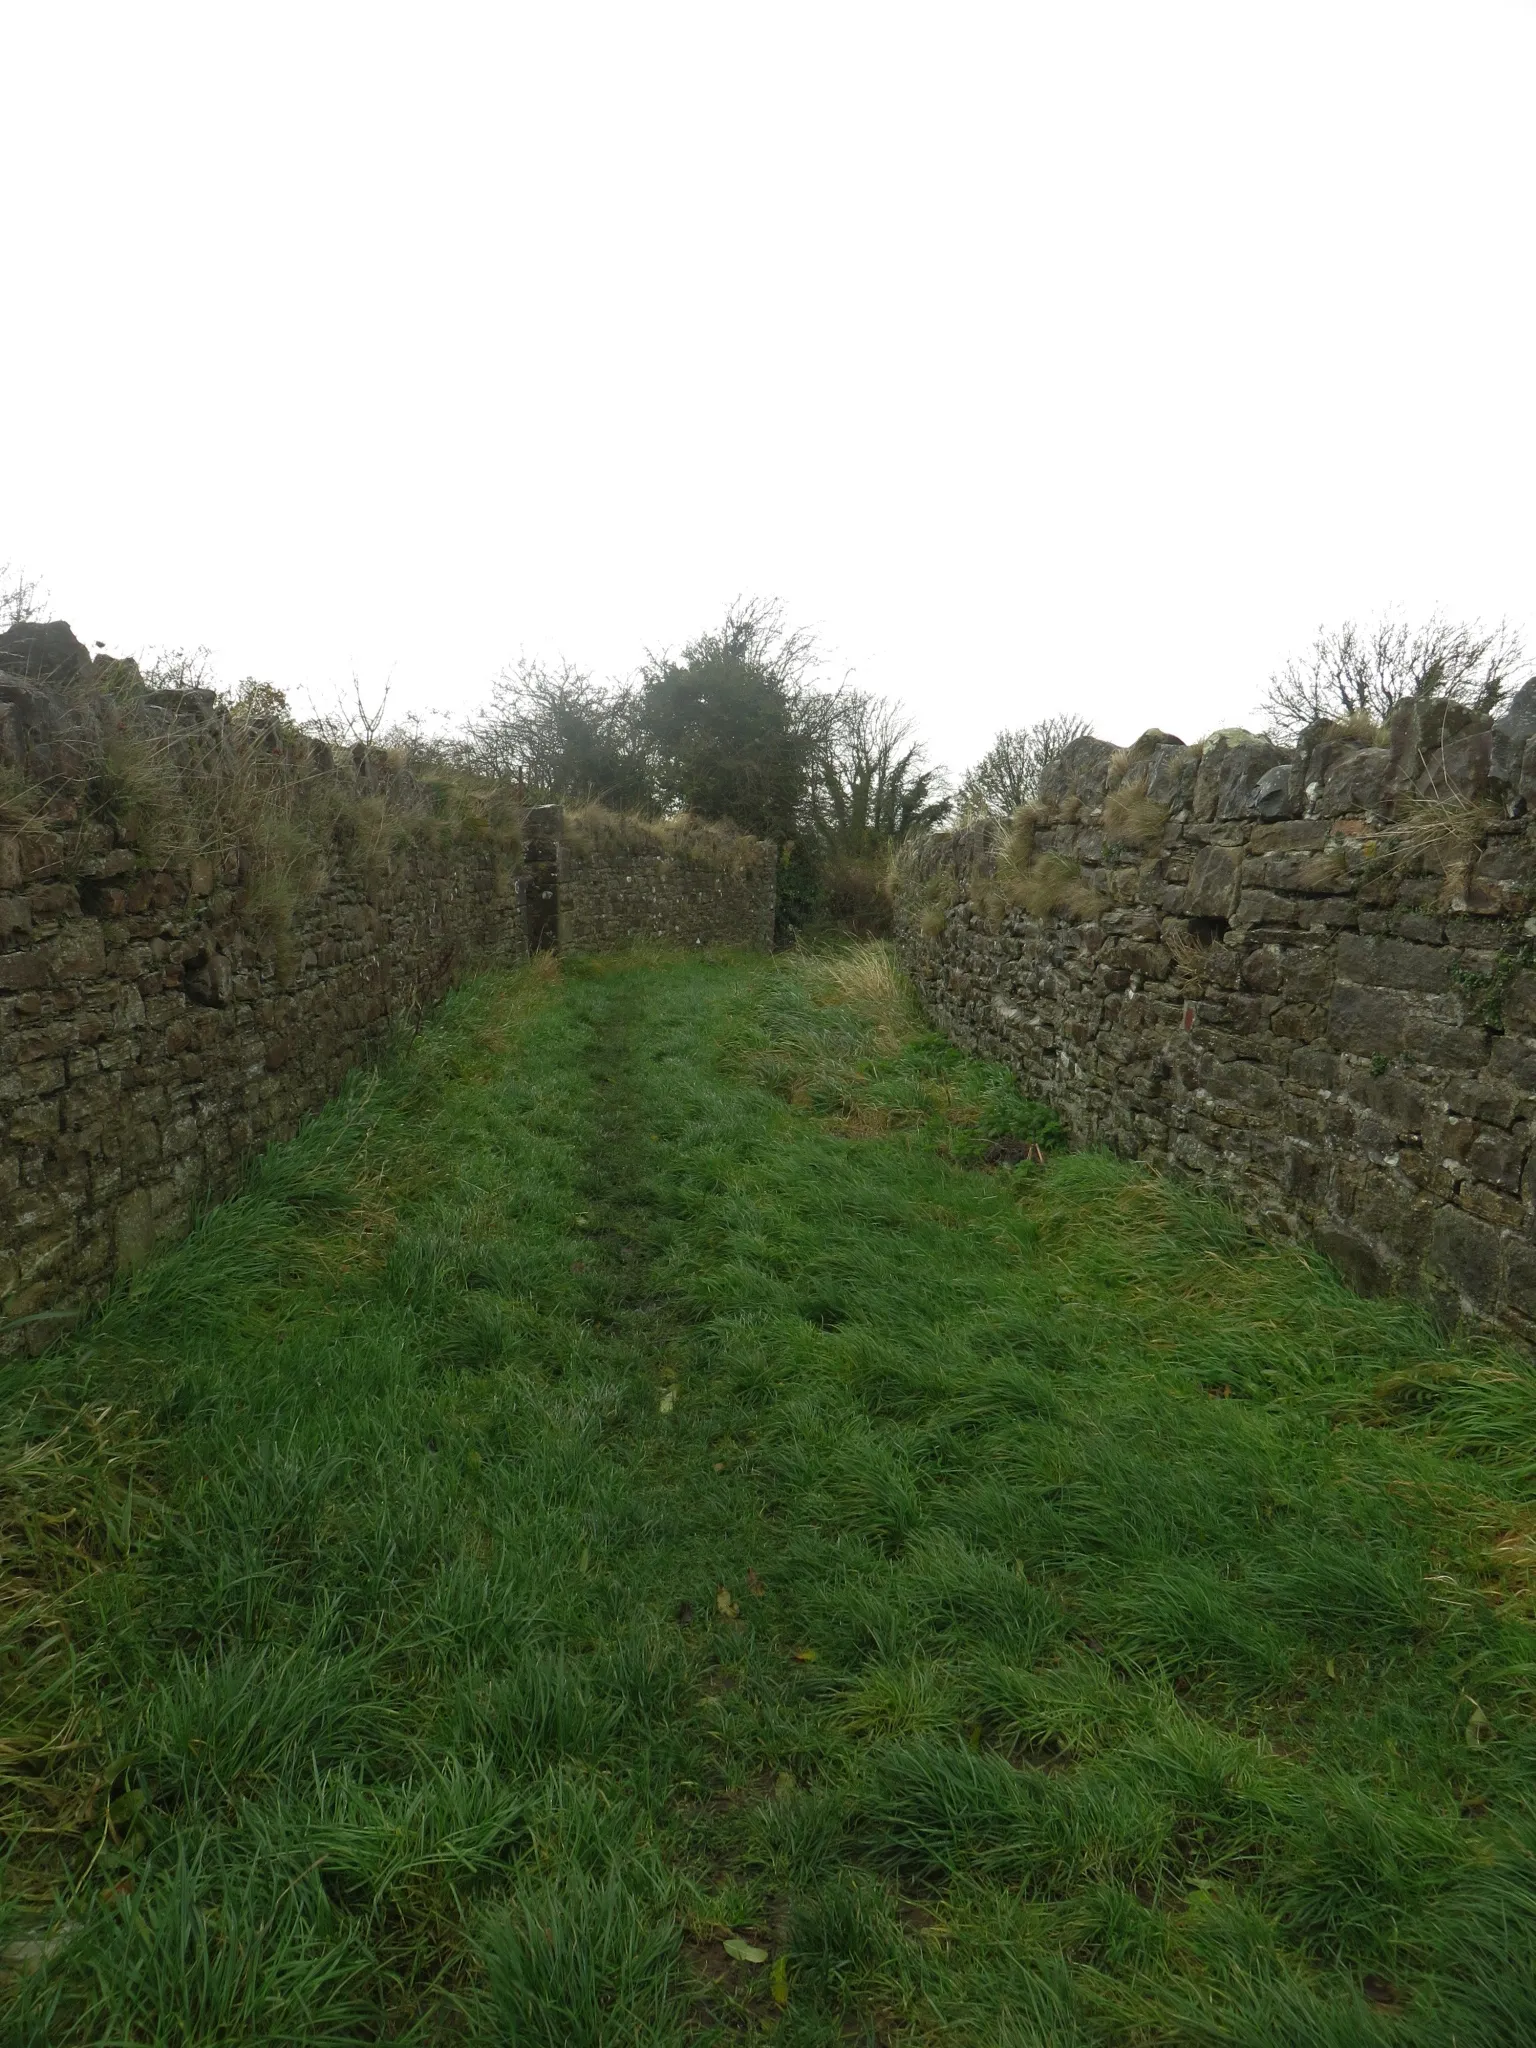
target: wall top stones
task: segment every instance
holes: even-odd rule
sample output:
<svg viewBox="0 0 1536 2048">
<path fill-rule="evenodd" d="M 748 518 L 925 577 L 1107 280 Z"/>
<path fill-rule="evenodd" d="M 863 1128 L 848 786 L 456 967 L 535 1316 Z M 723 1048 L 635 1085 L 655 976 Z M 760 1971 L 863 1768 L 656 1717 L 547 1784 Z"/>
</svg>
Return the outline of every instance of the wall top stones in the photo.
<svg viewBox="0 0 1536 2048">
<path fill-rule="evenodd" d="M 1522 815 L 1536 793 L 1536 684 L 1534 677 L 1495 715 L 1434 698 L 1405 701 L 1382 727 L 1319 724 L 1290 751 L 1264 737 L 1232 729 L 1194 747 L 1154 728 L 1126 749 L 1089 736 L 1073 742 L 1045 769 L 1040 792 L 1042 803 L 1100 805 L 1112 789 L 1134 782 L 1148 798 L 1203 824 L 1357 816 L 1382 819 L 1414 800 L 1469 803 L 1492 798 Z"/>
</svg>

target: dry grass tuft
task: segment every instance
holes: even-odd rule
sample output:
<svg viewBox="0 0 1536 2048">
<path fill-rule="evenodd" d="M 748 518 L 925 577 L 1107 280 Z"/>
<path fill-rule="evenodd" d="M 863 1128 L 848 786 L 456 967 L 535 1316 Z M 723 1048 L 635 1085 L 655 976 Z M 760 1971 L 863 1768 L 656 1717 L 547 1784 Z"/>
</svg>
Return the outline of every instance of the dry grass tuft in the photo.
<svg viewBox="0 0 1536 2048">
<path fill-rule="evenodd" d="M 882 940 L 870 940 L 835 953 L 817 953 L 800 956 L 800 972 L 819 1001 L 841 1003 L 882 1017 L 907 1012 L 912 1002 L 911 986 L 901 967 L 893 946 Z"/>
<path fill-rule="evenodd" d="M 1366 746 L 1377 746 L 1385 743 L 1389 735 L 1389 728 L 1375 719 L 1369 711 L 1362 708 L 1332 721 L 1326 728 L 1326 736 L 1355 740 Z"/>
<path fill-rule="evenodd" d="M 1450 873 L 1454 869 L 1467 869 L 1476 860 L 1489 829 L 1502 815 L 1492 802 L 1451 798 L 1413 798 L 1400 806 L 1392 824 L 1381 834 L 1381 842 L 1393 871 L 1416 869 Z"/>
<path fill-rule="evenodd" d="M 1187 922 L 1180 919 L 1169 919 L 1164 922 L 1161 934 L 1162 942 L 1178 968 L 1187 973 L 1201 973 L 1211 948 L 1199 941 L 1191 931 Z"/>
<path fill-rule="evenodd" d="M 46 830 L 46 815 L 50 802 L 47 790 L 20 770 L 0 763 L 0 829 L 16 834 Z"/>
<path fill-rule="evenodd" d="M 918 910 L 916 922 L 921 933 L 932 940 L 942 937 L 946 927 L 948 913 L 959 899 L 960 888 L 958 876 L 949 867 L 940 867 L 920 885 L 918 892 Z"/>
<path fill-rule="evenodd" d="M 1025 804 L 1015 813 L 997 865 L 999 873 L 1016 874 L 1026 870 L 1034 858 L 1037 832 L 1043 821 L 1039 807 Z"/>
<path fill-rule="evenodd" d="M 1146 847 L 1160 838 L 1169 816 L 1168 807 L 1147 797 L 1143 789 L 1132 783 L 1112 791 L 1106 798 L 1103 808 L 1102 828 L 1105 839 L 1132 848 Z"/>
<path fill-rule="evenodd" d="M 1038 920 L 1060 915 L 1077 922 L 1090 921 L 1101 913 L 1105 903 L 1099 892 L 1083 879 L 1076 863 L 1056 853 L 1037 854 L 1022 864 L 1005 855 L 994 878 L 977 886 L 976 905 L 988 922 L 996 922 L 1011 910 L 1020 909 Z"/>
<path fill-rule="evenodd" d="M 763 843 L 723 823 L 705 820 L 687 812 L 659 819 L 612 811 L 599 804 L 589 804 L 565 811 L 562 841 L 579 856 L 594 857 L 608 852 L 649 853 L 676 858 L 719 871 L 745 874 L 761 861 Z"/>
<path fill-rule="evenodd" d="M 64 704 L 68 742 L 53 754 L 0 768 L 0 826 L 12 831 L 41 830 L 79 820 L 81 840 L 104 824 L 144 869 L 183 871 L 200 860 L 241 892 L 240 913 L 257 930 L 273 940 L 288 929 L 298 908 L 324 888 L 337 859 L 351 859 L 376 882 L 406 846 L 468 839 L 516 855 L 517 811 L 505 792 L 457 771 L 434 769 L 429 780 L 415 775 L 400 749 L 333 748 L 289 721 L 275 692 L 258 689 L 224 700 L 205 690 L 149 691 L 132 663 L 117 663 L 77 681 Z"/>
</svg>

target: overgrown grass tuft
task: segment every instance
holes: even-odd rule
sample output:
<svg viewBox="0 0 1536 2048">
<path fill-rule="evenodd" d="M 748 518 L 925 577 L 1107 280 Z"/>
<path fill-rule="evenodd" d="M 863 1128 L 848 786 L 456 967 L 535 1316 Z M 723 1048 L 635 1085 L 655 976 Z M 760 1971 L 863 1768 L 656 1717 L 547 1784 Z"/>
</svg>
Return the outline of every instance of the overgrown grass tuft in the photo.
<svg viewBox="0 0 1536 2048">
<path fill-rule="evenodd" d="M 1409 1304 L 1355 1300 L 1319 1260 L 1258 1244 L 1231 1215 L 1104 1157 L 1053 1152 L 1050 1119 L 1001 1073 L 927 1036 L 880 950 L 778 961 L 609 959 L 486 979 L 457 993 L 400 1059 L 354 1084 L 184 1244 L 141 1271 L 85 1332 L 4 1379 L 2 2040 L 20 2043 L 711 2042 L 769 2031 L 791 2043 L 1512 2045 L 1536 2038 L 1531 1616 L 1533 1371 L 1516 1357 L 1444 1344 Z"/>
</svg>

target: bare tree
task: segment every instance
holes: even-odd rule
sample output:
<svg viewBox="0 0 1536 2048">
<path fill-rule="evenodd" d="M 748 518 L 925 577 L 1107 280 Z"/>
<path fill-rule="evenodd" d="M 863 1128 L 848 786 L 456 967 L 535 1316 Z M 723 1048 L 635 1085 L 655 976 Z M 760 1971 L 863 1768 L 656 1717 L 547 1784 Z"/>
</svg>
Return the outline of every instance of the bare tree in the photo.
<svg viewBox="0 0 1536 2048">
<path fill-rule="evenodd" d="M 552 666 L 524 658 L 497 677 L 490 707 L 470 723 L 463 751 L 466 764 L 498 781 L 520 785 L 531 795 L 574 802 L 600 801 L 616 809 L 647 809 L 652 807 L 651 775 L 636 717 L 635 692 L 621 685 L 603 685 L 565 659 Z"/>
<path fill-rule="evenodd" d="M 1311 650 L 1272 675 L 1262 707 L 1275 737 L 1293 743 L 1308 727 L 1321 722 L 1357 719 L 1382 724 L 1399 704 L 1414 698 L 1450 701 L 1489 711 L 1497 705 L 1526 659 L 1518 634 L 1504 622 L 1489 630 L 1478 623 L 1454 623 L 1437 614 L 1416 628 L 1388 616 L 1364 628 L 1350 621 L 1335 629 L 1320 628 Z"/>
<path fill-rule="evenodd" d="M 956 800 L 958 814 L 965 821 L 988 818 L 1006 823 L 1019 808 L 1037 795 L 1043 771 L 1071 742 L 1088 734 L 1088 724 L 1074 714 L 1059 714 L 1027 726 L 1004 730 L 961 781 Z"/>
<path fill-rule="evenodd" d="M 161 647 L 146 655 L 140 663 L 145 687 L 154 690 L 218 689 L 211 653 L 205 645 L 190 649 L 182 647 Z"/>
<path fill-rule="evenodd" d="M 386 684 L 377 702 L 370 705 L 365 697 L 359 677 L 353 675 L 349 695 L 340 696 L 334 709 L 312 715 L 306 729 L 337 751 L 349 751 L 355 760 L 369 762 L 387 747 L 387 715 L 391 686 Z"/>
<path fill-rule="evenodd" d="M 29 577 L 23 572 L 8 563 L 0 565 L 0 630 L 39 619 L 47 602 L 47 596 L 38 579 Z"/>
</svg>

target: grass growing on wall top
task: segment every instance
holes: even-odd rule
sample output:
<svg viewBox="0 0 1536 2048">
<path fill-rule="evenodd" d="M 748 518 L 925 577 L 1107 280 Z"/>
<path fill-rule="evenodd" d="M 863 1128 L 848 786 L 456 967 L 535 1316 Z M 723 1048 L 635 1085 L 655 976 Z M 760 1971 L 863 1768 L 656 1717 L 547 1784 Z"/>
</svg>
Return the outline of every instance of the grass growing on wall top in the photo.
<svg viewBox="0 0 1536 2048">
<path fill-rule="evenodd" d="M 245 926 L 273 938 L 286 932 L 301 907 L 323 891 L 338 865 L 378 882 L 410 847 L 443 849 L 454 843 L 492 848 L 509 864 L 519 852 L 519 808 L 508 789 L 440 762 L 415 773 L 404 750 L 379 746 L 331 747 L 291 722 L 271 687 L 251 684 L 227 700 L 201 690 L 148 692 L 133 662 L 108 662 L 47 690 L 59 730 L 56 745 L 19 763 L 0 763 L 0 834 L 54 834 L 57 852 L 49 868 L 74 876 L 111 847 L 130 848 L 139 869 L 182 871 L 204 859 L 219 882 L 239 886 L 238 911 Z"/>
<path fill-rule="evenodd" d="M 1513 1358 L 1446 1348 L 1407 1306 L 1352 1299 L 1318 1261 L 1261 1247 L 1228 1215 L 1097 1155 L 990 1170 L 992 1147 L 1050 1124 L 999 1072 L 927 1037 L 881 954 L 836 960 L 611 960 L 484 979 L 454 995 L 405 1056 L 334 1103 L 76 1340 L 5 1380 L 4 1997 L 4 2041 L 714 2043 L 769 2032 L 786 2044 L 1512 2044 L 1533 2038 L 1532 1372 Z"/>
<path fill-rule="evenodd" d="M 610 810 L 605 806 L 593 803 L 565 809 L 562 836 L 565 844 L 579 856 L 596 857 L 614 853 L 668 855 L 701 867 L 737 874 L 748 873 L 762 864 L 764 843 L 724 823 L 684 813 L 657 818 Z"/>
</svg>

